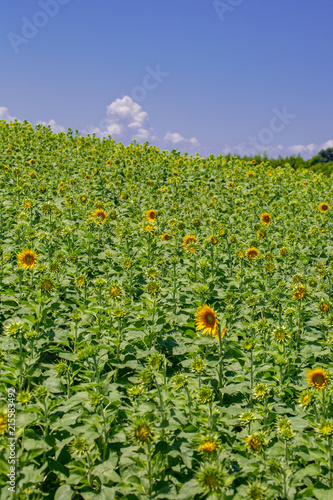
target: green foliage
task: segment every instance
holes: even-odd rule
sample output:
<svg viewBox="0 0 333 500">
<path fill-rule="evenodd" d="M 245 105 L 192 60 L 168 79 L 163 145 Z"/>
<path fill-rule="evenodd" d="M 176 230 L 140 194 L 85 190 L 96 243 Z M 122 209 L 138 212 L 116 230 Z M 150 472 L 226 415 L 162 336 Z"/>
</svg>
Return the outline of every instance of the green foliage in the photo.
<svg viewBox="0 0 333 500">
<path fill-rule="evenodd" d="M 333 487 L 332 446 L 333 421 L 332 352 L 332 282 L 333 260 L 331 199 L 333 191 L 332 179 L 323 180 L 321 173 L 302 166 L 300 156 L 283 159 L 190 156 L 161 151 L 147 143 L 124 145 L 109 138 L 80 137 L 72 132 L 53 134 L 49 128 L 0 121 L 0 279 L 1 293 L 0 316 L 0 473 L 1 499 L 13 497 L 8 489 L 10 431 L 16 436 L 16 499 L 108 499 L 159 499 L 328 498 Z M 15 392 L 15 431 L 11 431 L 13 410 L 8 404 L 9 387 Z M 198 329 L 198 317 L 208 330 Z"/>
</svg>

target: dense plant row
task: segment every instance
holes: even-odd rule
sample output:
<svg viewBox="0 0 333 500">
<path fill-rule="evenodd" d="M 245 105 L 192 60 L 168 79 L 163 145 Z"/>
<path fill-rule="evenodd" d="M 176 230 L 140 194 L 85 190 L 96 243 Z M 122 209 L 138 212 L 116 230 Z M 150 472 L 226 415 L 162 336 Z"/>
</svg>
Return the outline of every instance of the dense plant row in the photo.
<svg viewBox="0 0 333 500">
<path fill-rule="evenodd" d="M 1 500 L 12 497 L 8 487 L 7 388 L 16 388 L 16 436 L 17 478 L 15 499 L 179 499 L 217 498 L 328 499 L 332 485 L 332 354 L 333 340 L 332 281 L 333 259 L 331 212 L 332 181 L 305 170 L 295 171 L 287 163 L 271 169 L 269 161 L 255 162 L 224 156 L 203 158 L 158 150 L 147 143 L 125 146 L 112 140 L 52 132 L 46 127 L 0 121 L 1 334 L 0 339 L 0 466 Z"/>
</svg>

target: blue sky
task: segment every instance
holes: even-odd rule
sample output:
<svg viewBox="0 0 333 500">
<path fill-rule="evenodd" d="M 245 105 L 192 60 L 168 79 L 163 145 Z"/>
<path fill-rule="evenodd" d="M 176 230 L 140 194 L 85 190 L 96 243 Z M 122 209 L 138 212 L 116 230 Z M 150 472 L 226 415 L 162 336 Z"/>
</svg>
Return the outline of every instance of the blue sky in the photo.
<svg viewBox="0 0 333 500">
<path fill-rule="evenodd" d="M 305 158 L 313 156 L 321 147 L 333 147 L 332 107 L 333 2 L 324 0 L 114 0 L 2 0 L 0 24 L 2 76 L 0 80 L 0 119 L 26 119 L 32 123 L 50 123 L 54 130 L 78 129 L 83 134 L 95 132 L 99 136 L 111 134 L 114 139 L 127 143 L 134 137 L 142 143 L 146 140 L 164 149 L 177 149 L 203 155 L 232 152 L 242 154 L 266 150 L 270 156 L 300 153 Z"/>
</svg>

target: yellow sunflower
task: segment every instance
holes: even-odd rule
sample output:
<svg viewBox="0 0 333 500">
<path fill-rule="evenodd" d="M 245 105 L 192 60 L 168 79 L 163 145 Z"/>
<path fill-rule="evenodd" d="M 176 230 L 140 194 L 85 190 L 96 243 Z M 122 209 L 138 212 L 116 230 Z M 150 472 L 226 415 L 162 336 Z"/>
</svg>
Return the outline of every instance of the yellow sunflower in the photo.
<svg viewBox="0 0 333 500">
<path fill-rule="evenodd" d="M 261 214 L 261 222 L 266 225 L 269 225 L 271 221 L 271 216 L 266 212 L 265 212 Z"/>
<path fill-rule="evenodd" d="M 96 209 L 91 215 L 91 217 L 95 218 L 96 223 L 100 223 L 100 221 L 103 225 L 105 223 L 107 219 L 107 215 L 104 210 L 100 209 Z"/>
<path fill-rule="evenodd" d="M 161 239 L 164 241 L 168 241 L 173 237 L 167 233 L 163 233 L 165 234 L 161 235 Z"/>
<path fill-rule="evenodd" d="M 37 257 L 37 253 L 31 249 L 26 248 L 26 249 L 21 251 L 17 256 L 17 260 L 18 266 L 19 266 L 25 269 L 32 269 L 35 265 Z"/>
<path fill-rule="evenodd" d="M 293 297 L 291 297 L 295 300 L 302 300 L 306 295 L 306 290 L 304 286 L 300 285 L 295 291 Z"/>
<path fill-rule="evenodd" d="M 189 243 L 194 243 L 194 245 L 197 241 L 195 236 L 191 235 L 186 235 L 183 239 L 182 247 L 186 249 L 186 248 Z"/>
<path fill-rule="evenodd" d="M 308 375 L 306 379 L 307 382 L 318 390 L 318 389 L 322 390 L 326 387 L 328 379 L 326 372 L 321 368 L 317 368 L 312 370 L 308 370 Z"/>
<path fill-rule="evenodd" d="M 0 414 L 0 434 L 4 434 L 6 432 L 7 428 L 7 420 L 5 415 L 4 414 Z"/>
<path fill-rule="evenodd" d="M 257 249 L 253 247 L 246 249 L 246 253 L 248 257 L 250 260 L 254 260 L 260 253 L 261 252 Z"/>
<path fill-rule="evenodd" d="M 206 304 L 199 308 L 195 315 L 196 330 L 203 330 L 202 334 L 217 336 L 218 334 L 218 328 L 217 326 L 219 322 L 216 313 Z"/>
<path fill-rule="evenodd" d="M 218 243 L 218 239 L 213 235 L 212 234 L 209 238 L 211 243 L 214 245 L 216 245 Z"/>
<path fill-rule="evenodd" d="M 326 213 L 329 209 L 330 208 L 328 204 L 329 203 L 320 203 L 318 209 L 319 207 L 319 209 L 322 213 Z"/>
<path fill-rule="evenodd" d="M 156 211 L 152 209 L 146 212 L 146 217 L 149 222 L 155 222 L 156 218 Z"/>
</svg>

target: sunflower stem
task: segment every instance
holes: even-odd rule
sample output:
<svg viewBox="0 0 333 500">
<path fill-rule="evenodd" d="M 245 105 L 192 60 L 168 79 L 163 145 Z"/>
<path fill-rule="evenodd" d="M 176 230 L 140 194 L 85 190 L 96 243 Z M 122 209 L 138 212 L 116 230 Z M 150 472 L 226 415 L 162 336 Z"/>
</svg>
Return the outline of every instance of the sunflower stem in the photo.
<svg viewBox="0 0 333 500">
<path fill-rule="evenodd" d="M 148 477 L 148 483 L 149 485 L 148 490 L 148 494 L 150 500 L 152 497 L 152 476 L 151 457 L 151 451 L 150 444 L 151 443 L 147 442 L 147 463 L 148 469 L 147 473 Z"/>
<path fill-rule="evenodd" d="M 328 454 L 329 476 L 329 486 L 330 490 L 332 489 L 333 485 L 333 473 L 332 454 L 332 436 L 329 436 L 328 441 Z"/>
<path fill-rule="evenodd" d="M 221 324 L 219 324 L 218 329 L 219 349 L 219 387 L 222 388 L 223 386 L 223 347 L 221 334 L 222 330 L 221 328 Z"/>
</svg>

